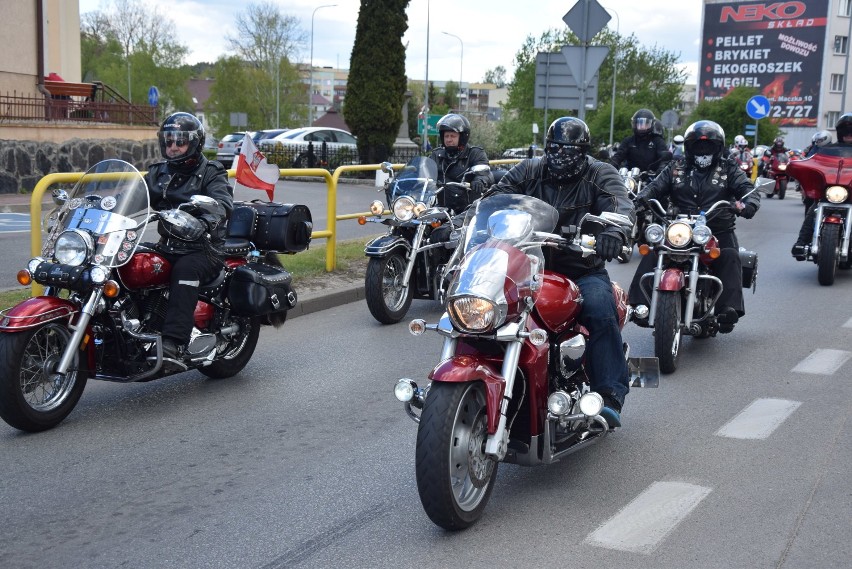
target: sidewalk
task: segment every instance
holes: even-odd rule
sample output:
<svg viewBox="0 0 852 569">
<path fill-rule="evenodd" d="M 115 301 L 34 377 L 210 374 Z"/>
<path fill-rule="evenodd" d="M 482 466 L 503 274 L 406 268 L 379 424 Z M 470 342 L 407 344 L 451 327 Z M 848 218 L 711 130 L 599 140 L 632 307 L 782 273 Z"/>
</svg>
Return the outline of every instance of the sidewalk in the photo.
<svg viewBox="0 0 852 569">
<path fill-rule="evenodd" d="M 0 213 L 29 213 L 30 211 L 32 194 L 0 194 Z M 42 203 L 42 210 L 44 212 L 48 208 L 52 207 L 53 203 L 49 192 L 44 193 Z"/>
</svg>

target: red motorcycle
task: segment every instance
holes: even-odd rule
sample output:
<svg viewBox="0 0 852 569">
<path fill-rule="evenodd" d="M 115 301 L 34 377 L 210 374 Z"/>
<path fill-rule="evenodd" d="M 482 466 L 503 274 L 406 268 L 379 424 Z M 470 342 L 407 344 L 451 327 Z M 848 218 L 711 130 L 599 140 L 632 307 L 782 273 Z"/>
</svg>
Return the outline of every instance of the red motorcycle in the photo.
<svg viewBox="0 0 852 569">
<path fill-rule="evenodd" d="M 230 377 L 242 371 L 253 354 L 262 324 L 281 325 L 296 302 L 290 275 L 278 262 L 274 251 L 304 251 L 310 239 L 310 212 L 303 206 L 288 205 L 289 217 L 273 216 L 269 204 L 234 204 L 224 251 L 214 250 L 205 236 L 209 254 L 221 255 L 225 265 L 214 279 L 200 287 L 190 342 L 179 359 L 164 359 L 160 332 L 167 307 L 171 264 L 141 239 L 150 220 L 166 224 L 171 235 L 187 235 L 183 230 L 199 223 L 192 210 L 222 211 L 222 205 L 207 196 L 195 196 L 178 210 L 151 212 L 145 179 L 131 164 L 118 160 L 107 160 L 94 165 L 70 191 L 54 191 L 57 207 L 45 218 L 48 231 L 41 257 L 33 258 L 17 276 L 20 284 L 40 283 L 45 293 L 0 312 L 0 417 L 14 428 L 35 433 L 57 426 L 75 407 L 89 378 L 123 383 L 149 381 L 193 368 L 212 378 Z"/>
<path fill-rule="evenodd" d="M 788 154 L 784 152 L 779 152 L 772 155 L 767 167 L 766 172 L 767 177 L 773 179 L 775 183 L 771 191 L 766 192 L 766 197 L 771 198 L 777 195 L 778 199 L 782 200 L 785 198 L 790 176 L 788 169 L 790 162 L 790 158 Z"/>
<path fill-rule="evenodd" d="M 814 230 L 810 246 L 805 247 L 804 255 L 796 259 L 801 261 L 810 260 L 818 265 L 818 282 L 825 287 L 834 284 L 836 268 L 847 269 L 852 268 L 852 240 L 849 235 L 852 230 L 852 201 L 850 194 L 852 183 L 852 148 L 842 146 L 832 147 L 822 147 L 819 152 L 807 159 L 792 161 L 789 168 L 791 175 L 795 177 L 801 186 L 803 195 L 806 199 L 816 203 L 816 210 Z"/>
<path fill-rule="evenodd" d="M 754 164 L 753 156 L 749 151 L 745 150 L 742 151 L 736 150 L 732 154 L 737 165 L 744 173 L 750 179 L 752 175 L 752 171 Z"/>
<path fill-rule="evenodd" d="M 452 277 L 445 303 L 446 312 L 436 325 L 417 319 L 408 326 L 414 336 L 432 330 L 444 337 L 439 364 L 429 373 L 430 384 L 423 388 L 408 378 L 399 379 L 394 393 L 419 425 L 416 446 L 416 480 L 422 504 L 431 521 L 448 530 L 466 529 L 480 518 L 494 487 L 499 463 L 507 462 L 528 466 L 553 463 L 602 439 L 611 429 L 600 413 L 604 405 L 600 395 L 590 390 L 584 362 L 589 332 L 577 322 L 583 300 L 577 285 L 562 275 L 545 270 L 542 247 L 564 247 L 586 256 L 594 254 L 594 235 L 608 225 L 625 225 L 624 215 L 586 216 L 580 227 L 567 228 L 568 239 L 554 233 L 559 213 L 543 201 L 525 195 L 499 194 L 481 200 L 466 221 L 459 251 L 464 254 Z M 656 387 L 660 376 L 655 358 L 630 358 L 627 344 L 624 348 L 633 386 Z M 620 326 L 625 324 L 628 309 L 624 290 L 613 285 Z"/>
</svg>

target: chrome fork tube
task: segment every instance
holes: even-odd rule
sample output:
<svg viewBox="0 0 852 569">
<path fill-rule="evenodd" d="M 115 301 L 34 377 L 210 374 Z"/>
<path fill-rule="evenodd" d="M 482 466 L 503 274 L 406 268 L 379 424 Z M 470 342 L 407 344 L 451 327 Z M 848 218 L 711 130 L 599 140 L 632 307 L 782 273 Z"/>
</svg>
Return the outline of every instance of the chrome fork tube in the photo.
<svg viewBox="0 0 852 569">
<path fill-rule="evenodd" d="M 658 291 L 663 269 L 663 264 L 666 253 L 661 250 L 658 255 L 657 265 L 654 271 L 654 277 L 652 287 L 652 293 L 650 301 L 650 306 L 648 322 L 650 327 L 653 327 L 655 322 L 655 318 L 658 296 Z"/>
<path fill-rule="evenodd" d="M 419 248 L 426 228 L 426 224 L 420 223 L 415 234 L 412 244 L 410 254 L 403 279 L 402 287 L 407 288 L 409 285 L 409 281 L 414 268 L 417 257 L 419 253 Z"/>
<path fill-rule="evenodd" d="M 80 346 L 96 307 L 101 298 L 103 292 L 101 288 L 96 288 L 90 295 L 87 301 L 81 310 L 79 319 L 74 325 L 69 322 L 69 326 L 74 332 L 54 372 L 63 375 L 66 373 L 74 357 Z"/>
<path fill-rule="evenodd" d="M 684 328 L 688 329 L 691 324 L 695 300 L 697 293 L 697 285 L 699 273 L 698 268 L 699 260 L 699 256 L 697 253 L 693 255 L 692 262 L 692 267 L 689 276 L 688 293 L 684 308 L 684 312 L 682 315 Z"/>
<path fill-rule="evenodd" d="M 499 420 L 495 433 L 487 438 L 485 450 L 486 454 L 494 457 L 498 460 L 502 460 L 506 454 L 509 434 L 506 427 L 508 406 L 511 400 L 520 355 L 524 340 L 517 336 L 506 348 L 501 373 L 505 381 L 503 396 L 501 403 Z M 527 318 L 525 314 L 518 326 L 519 331 L 525 330 Z"/>
</svg>

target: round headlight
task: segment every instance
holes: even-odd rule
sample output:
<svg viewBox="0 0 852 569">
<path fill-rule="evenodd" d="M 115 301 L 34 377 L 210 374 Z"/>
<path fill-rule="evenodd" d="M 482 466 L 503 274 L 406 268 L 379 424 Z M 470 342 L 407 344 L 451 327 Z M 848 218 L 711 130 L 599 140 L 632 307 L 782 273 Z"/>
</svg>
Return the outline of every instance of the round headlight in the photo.
<svg viewBox="0 0 852 569">
<path fill-rule="evenodd" d="M 603 408 L 603 399 L 597 392 L 588 392 L 581 396 L 578 402 L 578 405 L 580 412 L 587 416 L 594 416 L 599 414 Z"/>
<path fill-rule="evenodd" d="M 473 332 L 484 332 L 490 330 L 495 323 L 496 315 L 496 308 L 493 302 L 483 299 L 474 297 L 464 296 L 452 300 L 448 305 L 448 312 L 451 320 L 456 327 L 462 330 Z"/>
<path fill-rule="evenodd" d="M 648 243 L 654 244 L 662 242 L 664 237 L 664 230 L 662 226 L 658 224 L 651 224 L 646 228 L 645 233 L 645 237 Z"/>
<path fill-rule="evenodd" d="M 92 283 L 96 284 L 100 284 L 104 283 L 107 279 L 109 275 L 108 269 L 104 267 L 99 265 L 94 265 L 90 270 L 90 276 Z"/>
<path fill-rule="evenodd" d="M 412 380 L 403 378 L 396 383 L 394 389 L 394 394 L 397 399 L 402 402 L 408 402 L 412 400 L 416 389 L 416 385 Z"/>
<path fill-rule="evenodd" d="M 684 247 L 690 242 L 692 234 L 691 228 L 685 223 L 678 222 L 670 225 L 666 232 L 666 238 L 674 247 Z"/>
<path fill-rule="evenodd" d="M 419 217 L 423 212 L 427 210 L 427 207 L 425 203 L 421 202 L 417 202 L 414 207 L 414 210 L 413 210 L 415 217 Z"/>
<path fill-rule="evenodd" d="M 374 215 L 381 215 L 384 211 L 384 203 L 378 200 L 374 200 L 370 205 L 370 212 Z"/>
<path fill-rule="evenodd" d="M 393 213 L 396 218 L 401 221 L 410 221 L 414 216 L 414 212 L 415 202 L 410 196 L 402 196 L 393 203 Z"/>
<path fill-rule="evenodd" d="M 87 234 L 77 230 L 72 230 L 61 233 L 55 242 L 54 256 L 57 262 L 73 266 L 78 266 L 86 261 L 93 247 L 93 243 L 91 237 Z"/>
<path fill-rule="evenodd" d="M 848 196 L 848 191 L 845 187 L 841 186 L 830 186 L 826 191 L 826 199 L 831 203 L 837 204 L 845 202 Z"/>
<path fill-rule="evenodd" d="M 41 257 L 34 257 L 29 261 L 27 265 L 27 269 L 31 274 L 35 274 L 35 272 L 38 266 L 46 260 Z"/>
<path fill-rule="evenodd" d="M 548 397 L 547 405 L 550 412 L 555 415 L 563 415 L 569 413 L 571 406 L 571 399 L 569 395 L 562 391 L 556 391 Z"/>
<path fill-rule="evenodd" d="M 636 187 L 636 181 L 632 178 L 628 178 L 625 180 L 625 184 L 628 190 L 632 192 L 635 191 Z"/>
<path fill-rule="evenodd" d="M 712 236 L 712 232 L 707 225 L 695 227 L 693 230 L 692 238 L 697 244 L 702 245 L 708 242 Z"/>
</svg>

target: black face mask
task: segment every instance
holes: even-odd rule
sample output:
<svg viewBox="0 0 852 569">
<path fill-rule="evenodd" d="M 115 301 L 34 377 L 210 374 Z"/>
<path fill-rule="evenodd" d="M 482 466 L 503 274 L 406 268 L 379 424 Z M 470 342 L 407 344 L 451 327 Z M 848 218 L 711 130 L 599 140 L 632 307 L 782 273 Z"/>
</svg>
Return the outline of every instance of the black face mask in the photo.
<svg viewBox="0 0 852 569">
<path fill-rule="evenodd" d="M 547 159 L 547 165 L 551 175 L 558 179 L 568 179 L 576 177 L 581 173 L 586 162 L 586 153 L 584 149 L 577 146 L 565 145 L 553 142 L 548 142 L 545 148 L 545 152 Z"/>
<path fill-rule="evenodd" d="M 692 165 L 701 171 L 711 167 L 715 160 L 717 152 L 717 147 L 714 142 L 707 140 L 699 140 L 692 145 L 691 149 Z"/>
</svg>

